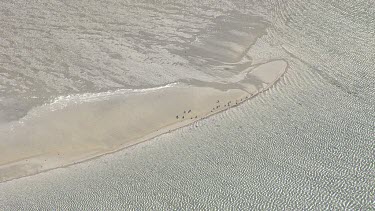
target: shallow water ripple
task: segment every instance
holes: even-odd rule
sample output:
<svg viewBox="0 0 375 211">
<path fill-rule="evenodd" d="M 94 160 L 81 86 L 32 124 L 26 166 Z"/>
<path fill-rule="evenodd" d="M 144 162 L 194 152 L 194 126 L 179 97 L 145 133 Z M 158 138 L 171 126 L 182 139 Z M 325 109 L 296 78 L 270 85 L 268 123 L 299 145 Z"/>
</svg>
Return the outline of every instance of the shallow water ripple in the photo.
<svg viewBox="0 0 375 211">
<path fill-rule="evenodd" d="M 255 63 L 282 58 L 288 60 L 289 68 L 284 78 L 263 94 L 239 106 L 176 131 L 114 154 L 66 168 L 55 170 L 35 176 L 0 184 L 0 209 L 9 210 L 61 209 L 68 210 L 92 209 L 135 210 L 333 210 L 374 210 L 375 186 L 375 117 L 374 62 L 375 7 L 373 1 L 274 0 L 256 1 L 220 1 L 221 11 L 216 4 L 205 4 L 200 8 L 205 12 L 212 6 L 212 14 L 223 13 L 236 8 L 244 13 L 258 14 L 270 23 L 267 33 L 251 47 L 248 54 Z"/>
</svg>

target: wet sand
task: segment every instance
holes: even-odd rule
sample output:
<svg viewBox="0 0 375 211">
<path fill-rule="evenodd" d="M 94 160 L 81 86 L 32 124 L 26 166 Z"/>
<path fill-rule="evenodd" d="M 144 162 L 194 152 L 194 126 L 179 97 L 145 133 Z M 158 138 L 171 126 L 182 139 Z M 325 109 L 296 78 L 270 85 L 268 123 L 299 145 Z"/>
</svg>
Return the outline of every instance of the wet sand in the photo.
<svg viewBox="0 0 375 211">
<path fill-rule="evenodd" d="M 287 63 L 281 59 L 264 64 L 250 66 L 239 74 L 229 79 L 225 82 L 215 83 L 206 83 L 202 81 L 193 81 L 187 84 L 182 82 L 149 90 L 93 96 L 95 97 L 82 96 L 83 101 L 71 100 L 59 101 L 35 109 L 22 119 L 0 128 L 0 136 L 3 140 L 0 144 L 0 182 L 2 182 L 77 163 L 119 150 L 142 142 L 184 126 L 237 105 L 253 97 L 273 85 L 285 72 L 287 68 Z"/>
</svg>

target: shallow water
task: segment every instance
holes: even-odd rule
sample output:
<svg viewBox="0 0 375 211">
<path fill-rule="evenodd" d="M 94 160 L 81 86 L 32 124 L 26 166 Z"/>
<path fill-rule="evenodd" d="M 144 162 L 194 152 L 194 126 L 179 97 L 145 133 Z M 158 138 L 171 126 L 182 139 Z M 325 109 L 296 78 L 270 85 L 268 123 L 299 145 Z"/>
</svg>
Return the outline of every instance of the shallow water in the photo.
<svg viewBox="0 0 375 211">
<path fill-rule="evenodd" d="M 132 21 L 141 28 L 164 22 L 148 22 L 155 16 L 163 19 L 170 26 L 178 22 L 171 11 L 183 11 L 193 17 L 184 22 L 187 33 L 193 32 L 193 27 L 187 28 L 188 24 L 201 27 L 200 36 L 212 39 L 219 27 L 215 24 L 221 15 L 243 13 L 233 16 L 243 28 L 243 33 L 258 36 L 255 32 L 247 32 L 247 24 L 242 24 L 247 17 L 265 27 L 267 33 L 256 41 L 247 54 L 254 63 L 283 58 L 289 63 L 289 69 L 283 79 L 267 92 L 237 107 L 184 128 L 114 154 L 65 168 L 0 184 L 0 209 L 6 210 L 55 209 L 153 209 L 157 210 L 174 209 L 298 209 L 331 209 L 374 210 L 375 186 L 375 95 L 374 85 L 375 5 L 370 1 L 270 1 L 237 2 L 223 1 L 216 4 L 208 1 L 195 5 L 188 1 L 164 5 L 155 4 L 137 5 L 138 10 L 130 9 L 116 14 L 127 14 L 126 23 Z M 150 69 L 142 68 L 123 58 L 118 67 L 132 67 L 132 74 L 139 76 L 138 80 L 131 80 L 125 76 L 121 86 L 150 86 L 187 78 L 214 80 L 232 75 L 242 67 L 223 68 L 222 55 L 205 54 L 199 56 L 178 54 L 162 44 L 162 39 L 169 40 L 178 32 L 171 29 L 148 32 L 152 34 L 138 42 L 130 42 L 127 48 L 132 49 L 155 45 L 168 50 L 152 54 L 146 50 L 143 55 L 154 55 L 157 59 L 150 63 Z M 94 75 L 81 84 L 74 82 L 73 86 L 80 92 L 107 90 L 115 87 L 112 82 L 94 79 Z M 31 107 L 46 102 L 41 99 L 74 93 L 74 88 L 63 90 L 52 85 L 47 87 L 49 91 L 34 91 L 42 94 L 37 103 L 30 103 Z M 8 102 L 23 102 L 23 98 L 17 99 L 11 94 L 16 92 L 14 86 L 3 84 L 4 111 L 14 114 Z M 174 55 L 180 55 L 183 61 L 178 68 L 153 69 L 151 65 L 168 63 Z M 93 72 L 75 69 L 78 79 L 86 77 L 84 72 L 110 77 L 113 72 L 103 69 Z M 32 75 L 30 90 L 45 89 L 37 81 L 47 81 L 47 77 Z M 9 64 L 2 59 L 3 76 L 14 74 L 14 69 L 6 65 L 21 65 L 16 61 Z M 69 64 L 81 64 L 84 57 L 78 57 L 76 61 Z M 228 54 L 227 59 L 235 60 L 235 54 Z M 69 74 L 60 78 L 74 81 Z M 102 20 L 110 27 L 110 18 Z M 95 51 L 86 51 L 91 59 Z M 197 47 L 190 47 L 187 52 L 194 52 Z M 241 32 L 239 25 L 229 24 Z M 114 62 L 109 66 L 102 66 L 113 70 Z M 17 59 L 16 55 L 4 53 L 12 58 Z M 261 29 L 257 29 L 259 36 L 264 34 Z M 94 46 L 93 41 L 84 41 L 91 43 L 87 48 Z M 142 10 L 155 11 L 151 15 Z M 114 29 L 107 34 L 114 34 L 118 31 Z M 161 73 L 160 80 L 153 76 Z M 72 30 L 72 35 L 82 35 Z M 121 50 L 110 45 L 110 49 Z M 253 41 L 244 39 L 251 45 Z M 188 41 L 182 45 L 190 46 Z M 96 9 L 101 13 L 105 9 Z M 200 15 L 192 14 L 196 10 Z M 135 17 L 144 17 L 141 21 Z M 137 16 L 137 11 L 144 16 Z"/>
</svg>

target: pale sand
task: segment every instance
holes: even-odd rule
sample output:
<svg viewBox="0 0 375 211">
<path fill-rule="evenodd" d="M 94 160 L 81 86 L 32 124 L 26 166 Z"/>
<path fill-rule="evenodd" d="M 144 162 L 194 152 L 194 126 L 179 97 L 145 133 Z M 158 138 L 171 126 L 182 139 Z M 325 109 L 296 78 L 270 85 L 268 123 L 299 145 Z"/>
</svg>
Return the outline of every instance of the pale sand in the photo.
<svg viewBox="0 0 375 211">
<path fill-rule="evenodd" d="M 188 84 L 180 83 L 171 87 L 166 87 L 145 92 L 136 92 L 129 94 L 108 96 L 102 100 L 95 100 L 90 102 L 72 103 L 61 109 L 50 112 L 47 105 L 44 111 L 24 119 L 22 123 L 13 124 L 13 129 L 6 128 L 0 129 L 0 182 L 31 175 L 51 169 L 76 163 L 125 148 L 186 125 L 239 104 L 272 86 L 286 71 L 288 64 L 284 61 L 279 60 L 249 68 L 237 76 L 230 79 L 228 83 L 206 83 Z"/>
</svg>

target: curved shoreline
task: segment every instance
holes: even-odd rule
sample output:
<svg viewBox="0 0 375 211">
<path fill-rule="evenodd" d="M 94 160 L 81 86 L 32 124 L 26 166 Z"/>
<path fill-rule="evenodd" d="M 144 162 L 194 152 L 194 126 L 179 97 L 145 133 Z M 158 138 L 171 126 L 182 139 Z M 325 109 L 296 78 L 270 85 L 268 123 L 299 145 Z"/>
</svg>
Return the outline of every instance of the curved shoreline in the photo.
<svg viewBox="0 0 375 211">
<path fill-rule="evenodd" d="M 97 144 L 87 151 L 82 153 L 76 151 L 71 155 L 67 155 L 62 159 L 56 159 L 56 154 L 51 154 L 49 150 L 43 157 L 40 153 L 36 154 L 32 161 L 28 160 L 24 161 L 24 157 L 19 160 L 13 160 L 8 163 L 4 163 L 0 165 L 0 183 L 10 181 L 16 179 L 30 176 L 48 171 L 54 169 L 67 167 L 72 165 L 90 160 L 95 159 L 104 155 L 111 154 L 157 137 L 167 133 L 192 124 L 197 121 L 204 119 L 238 105 L 252 98 L 268 89 L 278 81 L 285 73 L 289 65 L 283 60 L 277 60 L 262 64 L 252 66 L 246 74 L 246 77 L 242 80 L 235 83 L 244 86 L 244 90 L 236 89 L 229 89 L 225 91 L 219 91 L 212 87 L 196 87 L 189 85 L 182 87 L 174 87 L 166 93 L 159 93 L 161 96 L 145 93 L 140 94 L 150 94 L 151 99 L 157 100 L 164 97 L 165 99 L 173 101 L 174 99 L 176 104 L 166 108 L 165 114 L 172 114 L 173 112 L 169 110 L 177 107 L 178 101 L 181 93 L 188 97 L 194 96 L 203 99 L 203 102 L 199 102 L 196 107 L 198 111 L 194 110 L 195 118 L 188 119 L 181 121 L 170 121 L 170 117 L 164 117 L 167 122 L 162 122 L 161 127 L 154 127 L 152 130 L 145 133 L 134 133 L 140 136 L 125 140 L 120 138 L 122 140 L 120 144 L 115 141 L 111 145 L 100 139 Z M 241 100 L 234 104 L 222 107 L 210 111 L 206 111 L 207 107 L 207 102 L 210 102 L 219 96 L 228 101 L 228 100 L 240 97 Z M 254 89 L 254 84 L 260 82 L 249 80 L 253 77 L 259 77 L 261 80 L 266 71 L 264 68 L 272 68 L 267 66 L 272 65 L 272 64 L 279 66 L 275 67 L 275 72 L 267 77 L 263 78 L 265 80 L 269 79 L 262 88 Z M 125 100 L 116 98 L 109 105 L 113 109 L 112 104 L 115 104 L 119 103 L 121 107 Z M 103 117 L 112 122 L 111 117 L 117 117 L 117 114 L 122 114 L 123 110 L 116 113 L 109 113 L 109 116 Z M 20 175 L 16 168 L 20 166 L 24 168 L 29 167 L 29 171 Z M 136 104 L 138 101 L 145 103 L 149 98 L 140 96 L 137 102 L 136 98 L 134 104 L 129 106 L 139 106 Z M 87 108 L 92 109 L 91 111 L 95 112 L 98 107 L 94 108 L 83 106 L 83 110 Z M 40 168 L 33 165 L 34 163 L 46 165 Z M 93 145 L 93 143 L 82 142 L 83 144 L 83 150 L 85 150 L 85 144 Z M 77 111 L 67 109 L 68 112 L 73 112 L 73 115 L 77 115 Z M 43 119 L 48 123 L 54 118 L 48 117 L 51 119 Z M 160 105 L 164 106 L 166 102 L 160 101 Z M 200 108 L 206 106 L 202 111 L 199 111 Z M 211 99 L 206 102 L 206 97 Z M 153 119 L 156 121 L 163 121 L 158 119 Z M 49 143 L 47 139 L 44 144 Z M 71 105 L 69 105 L 74 108 L 77 106 Z M 50 163 L 47 165 L 47 158 Z M 107 104 L 99 106 L 109 106 Z M 144 112 L 141 108 L 139 112 Z M 52 147 L 49 149 L 57 150 Z M 62 118 L 60 115 L 56 117 Z M 89 133 L 93 131 L 85 131 Z M 93 104 L 91 102 L 86 104 Z M 147 106 L 145 110 L 149 109 Z M 228 94 L 229 91 L 233 92 Z M 2 156 L 0 152 L 0 158 Z M 7 175 L 6 171 L 9 171 Z M 66 115 L 66 113 L 61 115 Z"/>
</svg>

